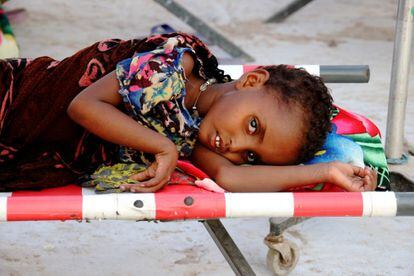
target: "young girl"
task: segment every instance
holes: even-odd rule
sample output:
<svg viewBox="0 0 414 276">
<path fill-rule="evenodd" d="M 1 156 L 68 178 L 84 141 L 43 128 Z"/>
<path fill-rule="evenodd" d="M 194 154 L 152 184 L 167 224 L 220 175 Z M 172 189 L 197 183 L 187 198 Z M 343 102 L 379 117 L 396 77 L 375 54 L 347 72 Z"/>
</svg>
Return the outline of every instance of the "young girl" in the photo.
<svg viewBox="0 0 414 276">
<path fill-rule="evenodd" d="M 0 61 L 0 191 L 43 188 L 69 184 L 85 174 L 92 174 L 101 163 L 109 165 L 121 162 L 134 162 L 148 164 L 147 170 L 130 177 L 140 183 L 121 185 L 122 191 L 139 192 L 152 192 L 161 188 L 168 182 L 179 158 L 189 159 L 213 178 L 225 190 L 237 192 L 254 191 L 279 191 L 309 184 L 329 182 L 349 191 L 365 191 L 375 189 L 377 176 L 374 170 L 339 162 L 333 162 L 308 165 L 296 165 L 311 158 L 322 145 L 330 128 L 332 101 L 327 89 L 320 79 L 302 70 L 281 65 L 260 68 L 244 74 L 240 79 L 233 81 L 218 68 L 216 59 L 198 38 L 184 33 L 172 33 L 131 41 L 109 40 L 97 43 L 59 62 L 49 57 Z"/>
</svg>

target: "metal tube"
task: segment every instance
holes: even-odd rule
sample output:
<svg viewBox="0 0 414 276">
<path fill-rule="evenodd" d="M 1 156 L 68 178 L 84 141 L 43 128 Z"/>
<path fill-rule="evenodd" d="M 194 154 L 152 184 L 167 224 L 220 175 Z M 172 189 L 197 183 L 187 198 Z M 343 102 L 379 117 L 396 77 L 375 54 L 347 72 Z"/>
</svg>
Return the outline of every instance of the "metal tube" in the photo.
<svg viewBox="0 0 414 276">
<path fill-rule="evenodd" d="M 278 23 L 282 22 L 292 14 L 297 11 L 299 10 L 312 1 L 313 0 L 295 0 L 281 10 L 279 11 L 267 20 L 266 19 L 266 23 L 271 23 L 275 22 Z"/>
<path fill-rule="evenodd" d="M 189 12 L 188 10 L 178 3 L 172 0 L 154 0 L 190 26 L 195 30 L 200 33 L 208 39 L 211 43 L 215 43 L 232 56 L 236 58 L 242 58 L 249 62 L 254 61 L 254 58 L 240 48 L 231 41 L 222 35 L 214 29 L 208 25 L 196 16 Z"/>
<path fill-rule="evenodd" d="M 213 193 L 194 193 L 188 192 L 167 194 L 163 193 L 158 193 L 94 195 L 52 195 L 44 196 L 40 193 L 34 194 L 3 196 L 0 192 L 0 221 L 58 220 L 98 220 L 102 219 L 115 220 L 159 220 L 163 221 L 172 220 L 231 218 L 256 217 L 289 217 L 356 216 L 414 216 L 414 192 L 399 193 L 389 192 L 341 192 L 331 193 L 327 192 L 293 193 L 227 193 L 223 194 Z M 187 201 L 191 196 L 192 202 Z"/>
<path fill-rule="evenodd" d="M 395 37 L 390 87 L 388 111 L 387 124 L 385 151 L 389 163 L 398 164 L 404 163 L 407 157 L 403 153 L 403 143 L 404 133 L 405 115 L 408 87 L 408 76 L 409 74 L 412 48 L 414 7 L 414 0 L 399 0 L 398 5 L 396 28 Z"/>
<path fill-rule="evenodd" d="M 412 193 L 396 193 L 397 205 L 397 211 L 396 216 L 411 216 L 414 214 L 414 210 L 413 195 Z"/>
<path fill-rule="evenodd" d="M 320 76 L 324 82 L 329 83 L 368 83 L 370 76 L 370 70 L 368 65 L 293 65 L 297 68 L 302 68 L 309 72 L 309 73 L 313 75 Z M 230 75 L 232 79 L 237 79 L 244 73 L 252 70 L 256 68 L 261 65 L 219 65 L 219 68 L 225 72 L 225 73 Z"/>
<path fill-rule="evenodd" d="M 256 275 L 247 261 L 244 257 L 239 249 L 231 237 L 228 233 L 221 221 L 217 219 L 218 220 L 210 220 L 202 221 L 203 224 L 223 255 L 235 274 L 239 276 L 252 276 Z"/>
<path fill-rule="evenodd" d="M 320 76 L 324 82 L 329 83 L 368 83 L 370 76 L 370 71 L 368 65 L 320 65 Z"/>
</svg>

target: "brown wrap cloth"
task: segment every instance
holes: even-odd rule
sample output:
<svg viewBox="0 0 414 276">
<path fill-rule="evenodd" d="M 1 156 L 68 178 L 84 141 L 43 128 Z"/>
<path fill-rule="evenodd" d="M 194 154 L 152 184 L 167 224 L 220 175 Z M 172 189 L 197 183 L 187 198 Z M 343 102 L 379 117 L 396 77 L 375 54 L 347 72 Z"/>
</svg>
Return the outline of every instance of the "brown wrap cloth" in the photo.
<svg viewBox="0 0 414 276">
<path fill-rule="evenodd" d="M 205 66 L 213 69 L 207 75 L 215 74 L 217 69 L 217 61 L 199 39 L 191 35 L 180 33 L 153 36 L 151 40 L 141 39 L 123 41 L 115 39 L 98 42 L 61 61 L 57 61 L 49 57 L 41 57 L 33 60 L 23 59 L 0 60 L 0 191 L 28 189 L 38 189 L 66 185 L 86 174 L 90 174 L 101 164 L 111 165 L 115 162 L 118 155 L 117 146 L 106 142 L 89 133 L 72 121 L 66 113 L 67 108 L 72 99 L 86 87 L 106 74 L 114 70 L 119 61 L 131 57 L 137 52 L 151 51 L 169 37 L 178 35 L 182 37 L 182 47 L 193 47 L 198 58 L 202 59 Z"/>
</svg>

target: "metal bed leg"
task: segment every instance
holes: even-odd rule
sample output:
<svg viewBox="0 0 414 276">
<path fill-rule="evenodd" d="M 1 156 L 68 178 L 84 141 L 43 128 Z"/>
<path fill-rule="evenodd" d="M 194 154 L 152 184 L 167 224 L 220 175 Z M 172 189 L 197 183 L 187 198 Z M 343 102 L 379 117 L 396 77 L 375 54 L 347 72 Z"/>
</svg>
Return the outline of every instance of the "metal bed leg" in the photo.
<svg viewBox="0 0 414 276">
<path fill-rule="evenodd" d="M 279 23 L 283 21 L 292 14 L 300 9 L 312 1 L 313 0 L 295 0 L 284 8 L 275 14 L 267 20 L 266 19 L 266 23 L 272 23 L 274 22 Z"/>
<path fill-rule="evenodd" d="M 223 225 L 220 220 L 206 220 L 202 222 L 203 224 L 212 238 L 231 267 L 233 271 L 236 275 L 244 276 L 251 275 L 256 275 L 228 233 Z"/>
<path fill-rule="evenodd" d="M 282 235 L 284 231 L 290 227 L 300 223 L 309 218 L 305 217 L 294 217 L 281 221 L 283 222 L 277 221 L 277 218 L 271 218 L 269 219 L 270 225 L 270 233 L 272 233 L 276 235 Z"/>
</svg>

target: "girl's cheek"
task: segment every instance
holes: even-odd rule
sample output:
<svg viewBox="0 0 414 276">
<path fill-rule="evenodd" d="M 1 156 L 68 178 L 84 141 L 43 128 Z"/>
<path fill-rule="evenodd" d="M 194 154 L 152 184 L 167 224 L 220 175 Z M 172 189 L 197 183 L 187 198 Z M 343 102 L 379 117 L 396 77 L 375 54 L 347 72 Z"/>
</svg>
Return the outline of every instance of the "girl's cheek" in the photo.
<svg viewBox="0 0 414 276">
<path fill-rule="evenodd" d="M 235 153 L 226 153 L 224 154 L 220 154 L 224 157 L 233 163 L 237 165 L 240 165 L 244 163 L 244 161 L 243 159 L 239 154 Z"/>
</svg>

